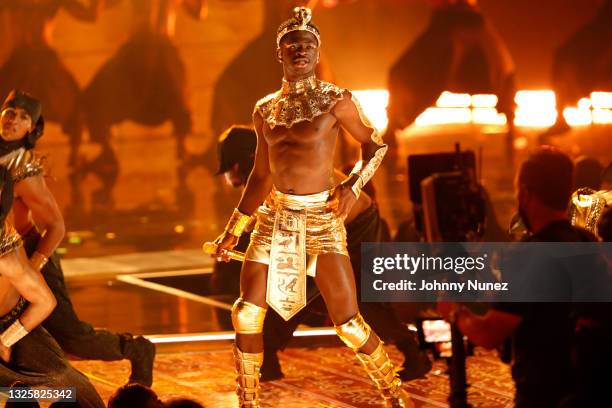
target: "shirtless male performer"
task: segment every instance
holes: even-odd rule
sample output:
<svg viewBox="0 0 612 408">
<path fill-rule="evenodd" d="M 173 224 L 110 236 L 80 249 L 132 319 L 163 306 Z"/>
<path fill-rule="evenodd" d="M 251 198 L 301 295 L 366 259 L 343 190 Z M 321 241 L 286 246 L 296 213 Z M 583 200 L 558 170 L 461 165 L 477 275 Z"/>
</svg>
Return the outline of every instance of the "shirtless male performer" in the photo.
<svg viewBox="0 0 612 408">
<path fill-rule="evenodd" d="M 128 359 L 131 364 L 131 374 L 128 382 L 135 382 L 151 386 L 155 346 L 148 340 L 140 336 L 135 337 L 127 333 L 116 333 L 101 329 L 95 329 L 89 324 L 81 321 L 76 314 L 69 296 L 59 258 L 54 252 L 63 239 L 65 230 L 64 221 L 55 199 L 44 180 L 44 170 L 39 157 L 32 151 L 43 132 L 43 122 L 41 112 L 41 103 L 30 95 L 19 91 L 12 91 L 2 105 L 0 151 L 0 165 L 6 168 L 12 175 L 14 182 L 13 224 L 23 239 L 25 250 L 35 270 L 41 271 L 46 282 L 57 300 L 57 306 L 51 315 L 45 319 L 43 326 L 55 339 L 64 351 L 79 358 L 109 361 Z M 30 132 L 13 132 L 9 135 L 5 130 L 15 127 L 20 120 L 19 113 L 31 117 L 31 121 L 35 124 L 35 130 Z"/>
<path fill-rule="evenodd" d="M 319 59 L 320 32 L 311 22 L 311 10 L 301 7 L 294 9 L 294 16 L 279 26 L 277 34 L 277 57 L 283 68 L 284 77 L 281 89 L 257 102 L 252 116 L 258 137 L 255 163 L 240 201 L 223 233 L 217 238 L 217 256 L 229 260 L 228 250 L 233 248 L 254 213 L 257 221 L 241 273 L 241 295 L 232 307 L 232 319 L 236 335 L 234 350 L 237 373 L 237 392 L 240 407 L 259 407 L 259 373 L 263 358 L 263 343 L 262 328 L 268 304 L 287 321 L 306 305 L 306 274 L 314 276 L 339 337 L 352 348 L 390 407 L 413 407 L 412 402 L 395 371 L 381 341 L 362 318 L 358 309 L 354 277 L 346 246 L 346 232 L 343 221 L 356 201 L 363 184 L 369 181 L 380 164 L 387 148 L 363 114 L 349 91 L 316 79 L 313 72 Z M 342 126 L 361 144 L 362 158 L 348 178 L 337 186 L 333 184 L 333 158 L 338 130 Z"/>
<path fill-rule="evenodd" d="M 29 162 L 22 160 L 12 170 L 3 164 L 0 168 L 0 283 L 0 386 L 9 387 L 17 381 L 32 386 L 63 387 L 75 387 L 76 400 L 81 407 L 100 408 L 105 406 L 95 389 L 86 376 L 75 369 L 69 364 L 56 341 L 39 325 L 53 312 L 57 300 L 38 271 L 45 258 L 39 253 L 29 260 L 23 248 L 21 238 L 11 223 L 7 222 L 13 201 L 13 179 L 27 176 L 38 169 Z M 40 104 L 21 98 L 18 103 L 2 109 L 0 134 L 2 142 L 0 149 L 33 137 L 40 133 Z M 46 203 L 38 202 L 42 207 Z"/>
</svg>

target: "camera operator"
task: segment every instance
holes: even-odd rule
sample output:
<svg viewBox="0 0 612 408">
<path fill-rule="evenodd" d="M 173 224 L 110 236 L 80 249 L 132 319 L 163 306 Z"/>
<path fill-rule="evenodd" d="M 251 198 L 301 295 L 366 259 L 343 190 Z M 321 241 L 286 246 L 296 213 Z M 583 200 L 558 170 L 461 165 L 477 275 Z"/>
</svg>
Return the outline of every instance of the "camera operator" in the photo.
<svg viewBox="0 0 612 408">
<path fill-rule="evenodd" d="M 492 348 L 499 346 L 511 335 L 513 346 L 513 358 L 512 375 L 516 385 L 515 403 L 517 408 L 534 407 L 540 408 L 557 407 L 564 397 L 573 391 L 575 382 L 572 377 L 571 347 L 573 332 L 570 304 L 564 303 L 496 303 L 484 316 L 477 315 L 462 306 L 449 302 L 439 303 L 439 312 L 448 320 L 456 322 L 460 330 L 476 345 Z M 531 235 L 524 241 L 561 242 L 587 242 L 596 240 L 591 234 L 570 224 L 567 214 L 567 206 L 572 191 L 573 175 L 573 164 L 569 157 L 558 150 L 548 147 L 542 147 L 533 152 L 521 166 L 517 179 L 519 213 Z"/>
</svg>

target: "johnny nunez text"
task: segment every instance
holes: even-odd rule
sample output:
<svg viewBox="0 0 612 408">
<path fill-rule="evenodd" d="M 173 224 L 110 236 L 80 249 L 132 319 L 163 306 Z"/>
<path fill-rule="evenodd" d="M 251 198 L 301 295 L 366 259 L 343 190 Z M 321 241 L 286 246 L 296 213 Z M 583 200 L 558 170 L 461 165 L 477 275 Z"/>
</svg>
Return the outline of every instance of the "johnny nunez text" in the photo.
<svg viewBox="0 0 612 408">
<path fill-rule="evenodd" d="M 382 280 L 375 280 L 373 283 L 374 290 L 379 291 L 446 291 L 463 292 L 464 290 L 471 291 L 505 291 L 509 290 L 507 282 L 482 282 L 474 279 L 463 282 L 440 282 L 436 280 L 429 281 L 421 279 L 420 284 L 416 282 L 407 280 L 402 280 L 394 282 L 385 282 Z"/>
</svg>

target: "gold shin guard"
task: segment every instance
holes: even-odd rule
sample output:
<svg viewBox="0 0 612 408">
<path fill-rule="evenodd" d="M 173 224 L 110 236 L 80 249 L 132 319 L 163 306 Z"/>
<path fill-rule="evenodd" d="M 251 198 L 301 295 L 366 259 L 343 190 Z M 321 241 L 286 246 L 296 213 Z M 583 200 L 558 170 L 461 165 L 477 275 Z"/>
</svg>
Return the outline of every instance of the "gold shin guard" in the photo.
<svg viewBox="0 0 612 408">
<path fill-rule="evenodd" d="M 240 408 L 259 408 L 259 393 L 260 369 L 263 362 L 263 352 L 257 353 L 245 353 L 239 350 L 238 346 L 235 344 L 233 348 L 237 374 L 236 380 L 237 384 L 236 392 L 238 396 Z"/>
<path fill-rule="evenodd" d="M 259 408 L 259 391 L 260 369 L 263 362 L 263 352 L 255 353 L 246 353 L 241 351 L 235 343 L 234 346 L 234 356 L 237 375 L 236 379 L 237 385 L 236 391 L 238 396 L 240 408 Z M 252 303 L 244 301 L 242 298 L 238 298 L 232 308 L 232 323 L 237 334 L 262 334 L 264 320 L 267 310 Z"/>
<path fill-rule="evenodd" d="M 241 334 L 258 334 L 262 332 L 264 321 L 267 309 L 260 307 L 241 298 L 238 298 L 233 305 L 231 313 L 232 321 L 235 332 Z"/>
<path fill-rule="evenodd" d="M 414 405 L 407 392 L 401 388 L 402 382 L 396 373 L 393 365 L 388 355 L 383 347 L 383 342 L 379 340 L 379 344 L 371 354 L 366 354 L 361 352 L 357 352 L 357 357 L 364 367 L 369 376 L 375 383 L 386 402 L 388 407 L 397 408 L 413 408 Z"/>
<path fill-rule="evenodd" d="M 355 351 L 358 358 L 364 367 L 366 371 L 378 388 L 389 407 L 396 408 L 406 408 L 414 406 L 407 392 L 401 388 L 401 380 L 397 375 L 392 363 L 383 347 L 382 341 L 378 340 L 380 342 L 372 354 L 366 354 L 359 351 L 368 340 L 372 332 L 370 326 L 366 323 L 361 315 L 358 314 L 344 324 L 335 327 L 337 334 L 344 343 Z"/>
</svg>

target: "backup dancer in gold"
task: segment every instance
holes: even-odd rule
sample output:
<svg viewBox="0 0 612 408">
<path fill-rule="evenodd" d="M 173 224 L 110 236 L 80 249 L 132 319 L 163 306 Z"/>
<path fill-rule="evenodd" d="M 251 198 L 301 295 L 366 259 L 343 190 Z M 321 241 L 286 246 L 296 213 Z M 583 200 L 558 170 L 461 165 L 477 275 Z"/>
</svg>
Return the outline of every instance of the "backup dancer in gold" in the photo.
<svg viewBox="0 0 612 408">
<path fill-rule="evenodd" d="M 241 274 L 241 295 L 232 308 L 232 320 L 237 335 L 234 350 L 237 372 L 238 392 L 240 407 L 259 407 L 259 372 L 263 358 L 262 328 L 268 305 L 288 321 L 306 305 L 306 275 L 314 276 L 339 337 L 354 351 L 389 407 L 413 407 L 381 341 L 359 314 L 354 277 L 346 246 L 346 233 L 343 220 L 357 200 L 361 189 L 373 176 L 387 149 L 373 127 L 367 120 L 349 91 L 317 79 L 314 75 L 321 43 L 319 31 L 311 22 L 311 11 L 306 8 L 295 8 L 293 17 L 279 26 L 277 37 L 277 57 L 283 68 L 284 78 L 280 90 L 263 98 L 256 104 L 253 119 L 258 138 L 254 165 L 242 197 L 225 230 L 217 239 L 217 256 L 229 260 L 228 250 L 235 246 L 240 235 L 252 220 L 256 223 Z M 361 145 L 362 157 L 346 180 L 337 185 L 333 183 L 333 158 L 338 131 L 342 125 Z"/>
</svg>

